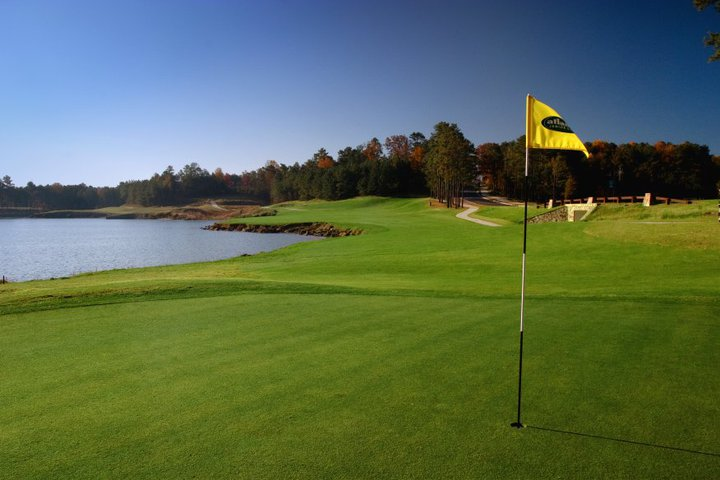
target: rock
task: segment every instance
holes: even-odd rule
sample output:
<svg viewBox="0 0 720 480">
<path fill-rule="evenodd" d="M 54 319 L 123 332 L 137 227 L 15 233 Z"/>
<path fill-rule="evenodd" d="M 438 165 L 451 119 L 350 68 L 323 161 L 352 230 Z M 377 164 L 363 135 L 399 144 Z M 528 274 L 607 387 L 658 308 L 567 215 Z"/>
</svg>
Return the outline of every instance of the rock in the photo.
<svg viewBox="0 0 720 480">
<path fill-rule="evenodd" d="M 528 219 L 528 224 L 535 223 L 568 222 L 568 216 L 567 207 L 563 206 L 556 209 L 546 213 Z"/>
</svg>

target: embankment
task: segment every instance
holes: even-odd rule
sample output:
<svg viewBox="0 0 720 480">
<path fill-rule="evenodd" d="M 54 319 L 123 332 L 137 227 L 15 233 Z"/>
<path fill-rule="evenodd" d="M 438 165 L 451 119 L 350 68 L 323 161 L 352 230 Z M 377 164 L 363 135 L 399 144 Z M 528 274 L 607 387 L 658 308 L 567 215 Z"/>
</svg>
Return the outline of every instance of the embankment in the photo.
<svg viewBox="0 0 720 480">
<path fill-rule="evenodd" d="M 233 231 L 259 233 L 292 233 L 301 235 L 305 235 L 327 237 L 344 237 L 362 234 L 362 230 L 356 229 L 347 229 L 339 228 L 328 223 L 311 222 L 305 223 L 282 224 L 276 225 L 260 225 L 239 223 L 235 224 L 225 223 L 218 223 L 205 227 L 206 230 L 221 231 Z"/>
</svg>

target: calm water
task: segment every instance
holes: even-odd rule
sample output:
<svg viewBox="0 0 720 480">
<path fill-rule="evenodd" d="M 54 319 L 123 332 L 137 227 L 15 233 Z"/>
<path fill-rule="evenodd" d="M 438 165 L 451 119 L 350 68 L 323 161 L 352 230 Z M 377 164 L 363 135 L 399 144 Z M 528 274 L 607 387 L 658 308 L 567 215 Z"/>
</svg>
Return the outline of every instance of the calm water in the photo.
<svg viewBox="0 0 720 480">
<path fill-rule="evenodd" d="M 317 240 L 317 238 L 290 234 L 267 234 L 205 231 L 200 228 L 213 222 L 202 221 L 72 219 L 0 219 L 0 274 L 14 281 L 63 277 L 79 273 L 113 269 L 187 263 L 222 259 L 276 249 L 299 242 Z"/>
</svg>

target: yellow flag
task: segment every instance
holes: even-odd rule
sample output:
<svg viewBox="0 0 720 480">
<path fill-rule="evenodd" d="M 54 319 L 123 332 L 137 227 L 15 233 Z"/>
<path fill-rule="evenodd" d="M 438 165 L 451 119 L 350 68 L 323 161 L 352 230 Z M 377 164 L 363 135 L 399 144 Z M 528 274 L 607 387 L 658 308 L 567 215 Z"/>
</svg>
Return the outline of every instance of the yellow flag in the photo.
<svg viewBox="0 0 720 480">
<path fill-rule="evenodd" d="M 528 94 L 527 98 L 526 129 L 526 148 L 550 149 L 573 150 L 581 151 L 589 158 L 589 153 L 582 142 L 555 110 L 544 104 Z"/>
</svg>

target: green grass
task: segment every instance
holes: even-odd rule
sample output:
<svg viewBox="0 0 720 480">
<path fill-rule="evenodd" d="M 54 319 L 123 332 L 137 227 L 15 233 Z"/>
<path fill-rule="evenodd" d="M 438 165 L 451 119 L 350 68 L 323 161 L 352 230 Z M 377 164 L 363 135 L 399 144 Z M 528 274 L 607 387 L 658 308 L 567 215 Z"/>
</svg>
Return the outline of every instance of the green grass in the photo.
<svg viewBox="0 0 720 480">
<path fill-rule="evenodd" d="M 607 238 L 619 242 L 628 242 L 685 248 L 720 251 L 720 242 L 717 201 L 697 201 L 689 205 L 656 205 L 648 208 L 638 204 L 610 205 L 602 205 L 591 215 L 591 223 L 587 225 L 586 233 L 591 236 Z"/>
<path fill-rule="evenodd" d="M 71 279 L 0 285 L 0 477 L 11 478 L 572 478 L 714 478 L 720 476 L 720 379 L 717 374 L 720 318 L 719 247 L 650 242 L 655 224 L 634 224 L 629 217 L 578 223 L 529 225 L 523 419 L 531 428 L 512 430 L 516 404 L 519 279 L 522 225 L 488 228 L 454 218 L 456 211 L 426 208 L 426 201 L 364 198 L 347 201 L 296 203 L 278 207 L 279 216 L 249 220 L 256 222 L 324 221 L 365 230 L 365 235 L 300 244 L 274 252 L 211 263 L 86 274 Z M 612 225 L 620 233 L 637 226 L 640 234 L 622 240 L 607 233 Z M 515 222 L 514 209 L 481 214 Z"/>
<path fill-rule="evenodd" d="M 601 204 L 593 215 L 593 221 L 676 221 L 717 223 L 718 217 L 718 202 L 714 200 L 703 200 L 688 204 L 655 205 L 651 207 L 644 207 L 640 204 Z"/>
</svg>

